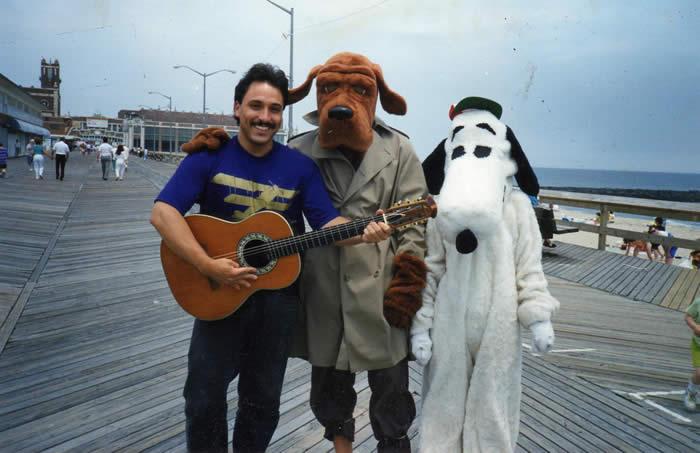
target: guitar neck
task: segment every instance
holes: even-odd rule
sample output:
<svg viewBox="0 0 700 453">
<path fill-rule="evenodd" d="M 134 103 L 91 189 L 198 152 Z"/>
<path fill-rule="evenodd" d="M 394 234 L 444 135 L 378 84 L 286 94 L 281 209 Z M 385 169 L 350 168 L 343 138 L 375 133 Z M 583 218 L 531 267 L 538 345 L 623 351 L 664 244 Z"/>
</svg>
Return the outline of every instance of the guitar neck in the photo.
<svg viewBox="0 0 700 453">
<path fill-rule="evenodd" d="M 361 235 L 368 224 L 373 221 L 377 222 L 384 220 L 384 216 L 379 215 L 373 217 L 361 219 L 356 219 L 346 223 L 327 228 L 306 233 L 301 235 L 275 240 L 269 243 L 270 253 L 275 257 L 280 257 L 302 252 L 312 248 L 327 246 L 336 242 L 344 240 Z M 389 215 L 386 216 L 387 223 L 391 225 L 391 219 Z"/>
</svg>

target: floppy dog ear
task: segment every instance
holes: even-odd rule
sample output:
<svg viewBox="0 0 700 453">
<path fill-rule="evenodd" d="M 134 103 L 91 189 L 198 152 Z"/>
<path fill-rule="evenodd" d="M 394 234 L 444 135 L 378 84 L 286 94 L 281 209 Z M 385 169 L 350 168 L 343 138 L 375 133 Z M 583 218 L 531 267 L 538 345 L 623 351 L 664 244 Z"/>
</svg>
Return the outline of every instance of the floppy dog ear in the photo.
<svg viewBox="0 0 700 453">
<path fill-rule="evenodd" d="M 392 114 L 401 115 L 405 115 L 407 111 L 407 104 L 403 97 L 390 89 L 384 80 L 382 71 L 380 65 L 373 64 L 372 68 L 376 78 L 381 104 L 385 111 Z"/>
<path fill-rule="evenodd" d="M 427 158 L 423 161 L 422 165 L 428 188 L 429 193 L 435 195 L 439 194 L 445 178 L 445 174 L 444 170 L 446 155 L 445 147 L 446 139 L 444 139 Z"/>
<path fill-rule="evenodd" d="M 321 69 L 322 69 L 323 65 L 318 65 L 312 68 L 303 84 L 295 88 L 290 88 L 288 94 L 288 105 L 293 104 L 305 98 L 308 94 L 311 88 L 313 81 L 316 77 Z"/>
<path fill-rule="evenodd" d="M 511 128 L 507 127 L 506 139 L 511 143 L 511 156 L 515 161 L 518 169 L 515 178 L 521 190 L 529 195 L 536 196 L 539 192 L 540 188 L 537 177 L 532 168 L 523 150 Z"/>
</svg>

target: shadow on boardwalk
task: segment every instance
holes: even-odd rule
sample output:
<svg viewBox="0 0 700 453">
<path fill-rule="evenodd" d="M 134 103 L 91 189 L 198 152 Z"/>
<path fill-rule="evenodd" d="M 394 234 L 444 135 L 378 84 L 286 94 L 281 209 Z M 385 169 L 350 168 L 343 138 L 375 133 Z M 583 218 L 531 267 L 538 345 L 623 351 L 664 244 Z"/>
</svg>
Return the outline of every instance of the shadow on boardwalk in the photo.
<svg viewBox="0 0 700 453">
<path fill-rule="evenodd" d="M 10 177 L 0 181 L 3 204 L 0 244 L 0 349 L 0 451 L 184 451 L 184 423 L 182 391 L 192 321 L 173 301 L 160 268 L 158 249 L 160 239 L 147 221 L 153 198 L 175 167 L 132 159 L 126 181 L 101 181 L 97 161 L 76 156 L 68 162 L 66 181 L 33 180 L 20 160 L 10 160 Z M 643 401 L 621 393 L 681 389 L 689 371 L 686 334 L 680 312 L 632 301 L 562 280 L 551 279 L 553 292 L 563 303 L 556 325 L 559 351 L 544 358 L 525 354 L 521 433 L 518 444 L 521 451 L 693 451 L 700 443 L 700 437 L 691 430 L 698 420 L 682 421 Z M 328 451 L 330 446 L 308 408 L 310 368 L 304 361 L 291 360 L 286 375 L 280 423 L 269 451 Z M 357 450 L 370 452 L 375 446 L 368 420 L 369 391 L 365 372 L 358 376 Z M 653 400 L 670 412 L 681 414 L 677 394 Z M 411 387 L 419 401 L 421 368 L 411 365 Z M 229 424 L 233 425 L 237 398 L 234 384 L 229 391 Z M 415 423 L 410 434 L 418 435 Z"/>
</svg>

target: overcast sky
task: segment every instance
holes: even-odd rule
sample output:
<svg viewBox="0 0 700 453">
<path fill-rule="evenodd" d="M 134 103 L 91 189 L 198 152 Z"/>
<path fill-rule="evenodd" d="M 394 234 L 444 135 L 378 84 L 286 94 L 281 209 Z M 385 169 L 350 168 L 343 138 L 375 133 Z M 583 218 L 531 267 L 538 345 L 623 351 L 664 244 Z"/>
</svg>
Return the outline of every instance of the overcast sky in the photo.
<svg viewBox="0 0 700 453">
<path fill-rule="evenodd" d="M 598 0 L 578 1 L 460 0 L 278 0 L 284 7 L 295 9 L 294 85 L 301 83 L 310 69 L 341 50 L 363 53 L 382 66 L 388 84 L 408 100 L 408 114 L 402 118 L 379 111 L 379 117 L 410 135 L 418 155 L 424 158 L 448 132 L 448 106 L 469 95 L 489 97 L 504 105 L 503 120 L 514 130 L 534 166 L 542 167 L 619 169 L 700 173 L 700 146 L 694 134 L 700 127 L 700 1 L 626 1 Z M 40 58 L 60 59 L 63 114 L 116 116 L 118 110 L 144 106 L 167 108 L 167 99 L 147 93 L 151 89 L 172 96 L 176 110 L 202 111 L 202 77 L 173 65 L 188 65 L 204 73 L 228 67 L 240 74 L 219 73 L 207 79 L 207 109 L 232 114 L 233 89 L 241 73 L 257 61 L 268 61 L 289 71 L 289 16 L 263 0 L 61 0 L 1 0 L 0 72 L 21 86 L 38 85 Z M 301 116 L 315 108 L 315 96 L 310 96 L 294 107 L 294 124 L 300 132 L 311 128 Z"/>
</svg>

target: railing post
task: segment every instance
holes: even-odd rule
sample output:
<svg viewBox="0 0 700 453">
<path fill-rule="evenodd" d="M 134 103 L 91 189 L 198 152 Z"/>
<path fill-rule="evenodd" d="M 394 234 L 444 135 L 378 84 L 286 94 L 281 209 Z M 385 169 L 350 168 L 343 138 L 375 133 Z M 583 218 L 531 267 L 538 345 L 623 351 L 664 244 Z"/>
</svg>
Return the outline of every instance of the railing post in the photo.
<svg viewBox="0 0 700 453">
<path fill-rule="evenodd" d="M 605 250 L 606 246 L 607 226 L 609 214 L 608 207 L 605 203 L 601 205 L 600 218 L 599 228 L 600 230 L 598 240 L 598 250 Z"/>
</svg>

